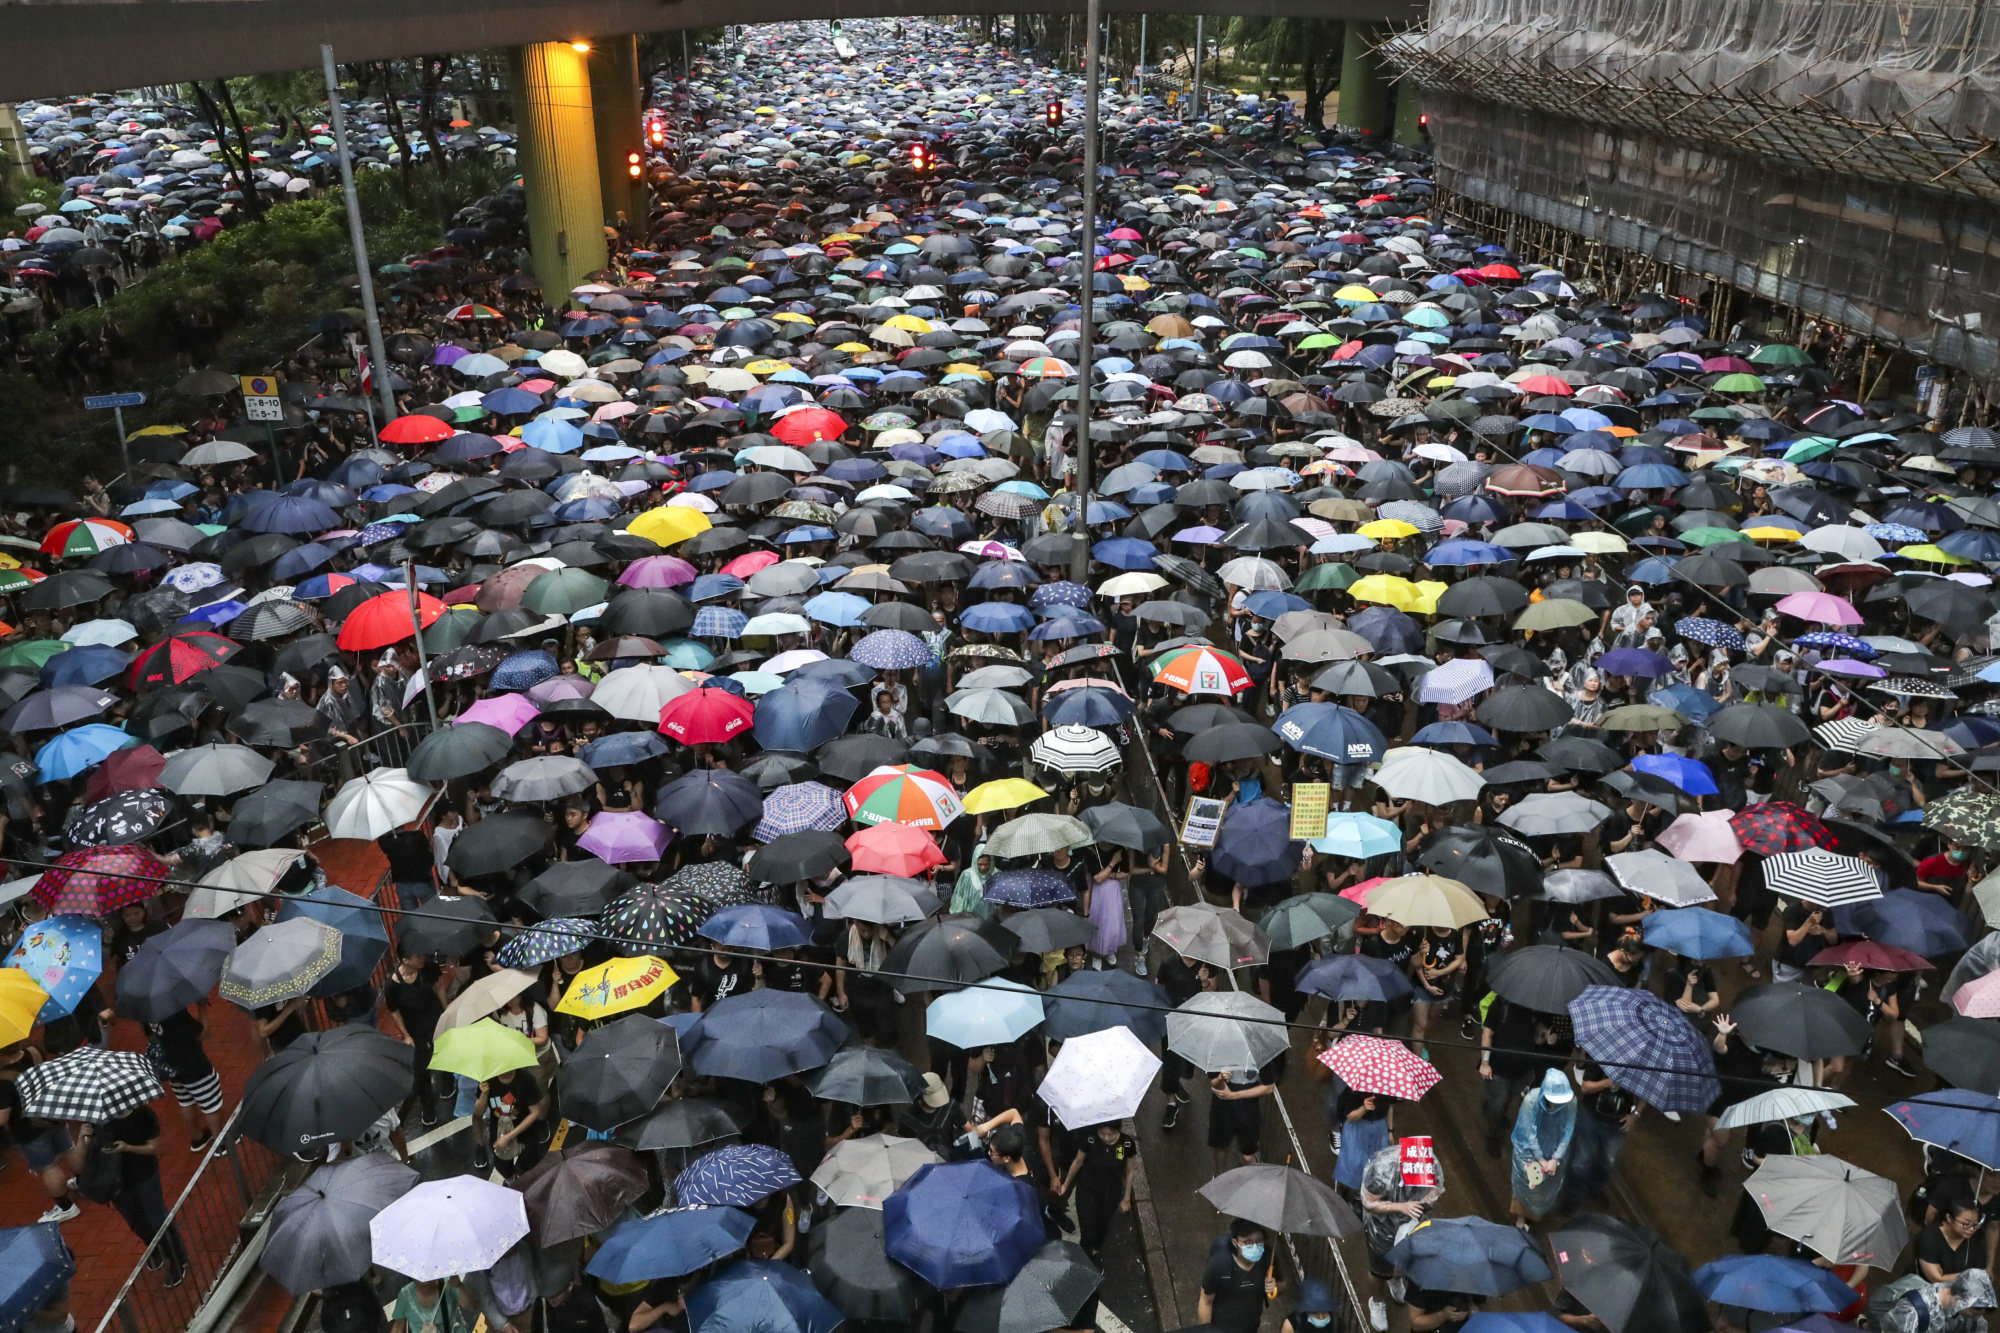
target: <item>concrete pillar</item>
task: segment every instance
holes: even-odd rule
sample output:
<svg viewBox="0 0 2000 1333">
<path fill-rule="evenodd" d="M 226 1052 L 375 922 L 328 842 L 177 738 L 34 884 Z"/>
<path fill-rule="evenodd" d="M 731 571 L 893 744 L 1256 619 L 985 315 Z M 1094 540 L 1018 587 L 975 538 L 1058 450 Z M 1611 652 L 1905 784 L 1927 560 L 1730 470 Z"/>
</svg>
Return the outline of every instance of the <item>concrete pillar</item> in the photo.
<svg viewBox="0 0 2000 1333">
<path fill-rule="evenodd" d="M 1424 108 L 1422 90 L 1412 77 L 1406 76 L 1394 85 L 1395 108 L 1393 137 L 1396 142 L 1408 146 L 1421 146 L 1424 141 L 1423 128 L 1420 121 Z"/>
<path fill-rule="evenodd" d="M 0 100 L 0 172 L 32 174 L 32 161 L 26 136 L 14 103 Z"/>
<path fill-rule="evenodd" d="M 560 308 L 588 273 L 607 266 L 608 252 L 603 230 L 603 196 L 600 187 L 588 51 L 567 42 L 545 42 L 517 48 L 513 54 L 513 101 L 519 133 L 519 162 L 525 178 L 534 269 L 548 303 Z"/>
<path fill-rule="evenodd" d="M 1373 50 L 1373 45 L 1388 33 L 1385 26 L 1348 22 L 1345 30 L 1337 122 L 1340 126 L 1379 135 L 1387 135 L 1390 130 L 1390 87 L 1380 58 Z"/>
<path fill-rule="evenodd" d="M 632 222 L 634 234 L 643 233 L 647 212 L 645 183 L 630 174 L 630 153 L 644 153 L 642 120 L 643 102 L 639 73 L 636 34 L 593 41 L 593 51 L 586 57 L 590 78 L 604 219 L 614 221 L 621 212 Z"/>
</svg>

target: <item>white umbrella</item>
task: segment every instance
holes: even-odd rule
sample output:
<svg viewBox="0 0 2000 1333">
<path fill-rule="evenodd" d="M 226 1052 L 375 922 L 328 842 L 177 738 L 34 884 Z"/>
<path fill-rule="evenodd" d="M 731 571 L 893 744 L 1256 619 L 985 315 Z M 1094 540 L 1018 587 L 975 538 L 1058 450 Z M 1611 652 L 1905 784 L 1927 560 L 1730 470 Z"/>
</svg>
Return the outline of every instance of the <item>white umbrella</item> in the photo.
<svg viewBox="0 0 2000 1333">
<path fill-rule="evenodd" d="M 614 670 L 606 674 L 591 693 L 591 702 L 615 718 L 657 726 L 662 708 L 671 700 L 695 689 L 694 682 L 670 667 L 658 664 L 642 664 Z"/>
<path fill-rule="evenodd" d="M 811 473 L 819 470 L 807 455 L 797 448 L 781 445 L 759 445 L 746 450 L 742 456 L 742 462 L 789 472 L 802 473 Z"/>
<path fill-rule="evenodd" d="M 1034 713 L 1023 700 L 1000 689 L 971 689 L 958 691 L 948 696 L 946 701 L 948 710 L 955 715 L 980 724 L 1004 726 L 1022 725 L 1033 719 Z"/>
<path fill-rule="evenodd" d="M 538 369 L 549 374 L 569 379 L 584 375 L 589 368 L 583 357 L 564 348 L 545 352 L 536 363 Z"/>
<path fill-rule="evenodd" d="M 1120 1026 L 1067 1039 L 1037 1092 L 1064 1125 L 1073 1130 L 1122 1120 L 1135 1114 L 1163 1062 L 1127 1028 Z"/>
<path fill-rule="evenodd" d="M 73 625 L 61 635 L 61 641 L 76 646 L 98 645 L 115 647 L 135 639 L 139 636 L 136 627 L 126 620 L 113 618 L 99 618 Z"/>
<path fill-rule="evenodd" d="M 1446 805 L 1459 800 L 1476 799 L 1486 782 L 1479 772 L 1450 755 L 1422 747 L 1396 747 L 1387 752 L 1380 767 L 1371 780 L 1389 795 L 1398 799 L 1415 799 L 1431 805 Z"/>
<path fill-rule="evenodd" d="M 203 876 L 198 887 L 190 892 L 184 912 L 185 917 L 216 919 L 272 891 L 280 879 L 298 863 L 303 853 L 295 849 L 273 848 L 244 852 Z"/>
<path fill-rule="evenodd" d="M 193 467 L 221 465 L 249 460 L 255 457 L 255 452 L 242 444 L 231 441 L 213 441 L 196 446 L 185 453 L 180 460 L 180 465 Z"/>
<path fill-rule="evenodd" d="M 1716 895 L 1692 864 L 1651 849 L 1619 853 L 1606 857 L 1606 866 L 1618 881 L 1633 892 L 1674 907 L 1687 907 L 1715 901 Z"/>
<path fill-rule="evenodd" d="M 995 857 L 1007 859 L 1050 853 L 1061 847 L 1071 848 L 1092 845 L 1094 838 L 1088 826 L 1074 816 L 1046 813 L 1033 813 L 1008 820 L 993 831 L 986 843 L 986 850 Z"/>
<path fill-rule="evenodd" d="M 1252 591 L 1269 589 L 1283 590 L 1291 586 L 1292 580 L 1281 567 L 1269 560 L 1256 557 L 1240 557 L 1226 562 L 1216 571 L 1216 575 L 1223 583 Z"/>
<path fill-rule="evenodd" d="M 346 783 L 326 806 L 325 822 L 330 837 L 371 841 L 419 819 L 434 794 L 432 788 L 411 778 L 404 768 L 381 769 Z"/>
<path fill-rule="evenodd" d="M 1857 1105 L 1852 1099 L 1830 1089 L 1782 1087 L 1753 1096 L 1729 1107 L 1718 1120 L 1716 1128 L 1725 1130 L 1788 1119 L 1807 1119 L 1821 1112 L 1850 1108 Z"/>
<path fill-rule="evenodd" d="M 883 1134 L 876 1134 L 839 1143 L 823 1160 L 810 1179 L 837 1206 L 881 1210 L 885 1199 L 922 1167 L 943 1160 L 918 1140 Z"/>
<path fill-rule="evenodd" d="M 1587 832 L 1600 826 L 1612 814 L 1608 807 L 1572 792 L 1532 794 L 1511 807 L 1501 816 L 1500 823 L 1526 836 L 1541 836 Z"/>
<path fill-rule="evenodd" d="M 376 1263 L 421 1282 L 489 1269 L 529 1232 L 524 1193 L 469 1174 L 422 1183 L 369 1219 L 372 1256 Z"/>
<path fill-rule="evenodd" d="M 1034 763 L 1062 773 L 1107 771 L 1121 764 L 1122 755 L 1109 736 L 1095 728 L 1079 725 L 1062 725 L 1038 735 L 1031 748 L 1031 757 Z"/>
<path fill-rule="evenodd" d="M 168 757 L 163 766 L 160 781 L 169 790 L 184 796 L 221 796 L 249 790 L 267 782 L 275 766 L 274 762 L 247 746 L 211 743 L 179 751 Z"/>
<path fill-rule="evenodd" d="M 1167 1016 L 1168 1048 L 1208 1073 L 1259 1069 L 1290 1047 L 1282 1011 L 1247 994 L 1232 991 L 1199 993 Z"/>
</svg>

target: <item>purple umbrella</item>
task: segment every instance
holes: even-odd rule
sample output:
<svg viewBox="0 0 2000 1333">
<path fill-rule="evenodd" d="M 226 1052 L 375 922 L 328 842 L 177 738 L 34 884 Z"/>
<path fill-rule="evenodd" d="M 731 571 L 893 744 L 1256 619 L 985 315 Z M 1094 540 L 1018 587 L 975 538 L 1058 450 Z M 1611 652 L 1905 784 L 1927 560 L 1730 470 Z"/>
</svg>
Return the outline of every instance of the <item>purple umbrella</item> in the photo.
<svg viewBox="0 0 2000 1333">
<path fill-rule="evenodd" d="M 533 701 L 521 694 L 504 694 L 479 700 L 458 715 L 456 722 L 483 722 L 514 736 L 538 716 L 540 710 Z"/>
<path fill-rule="evenodd" d="M 1637 648 L 1617 648 L 1603 654 L 1594 663 L 1598 670 L 1607 675 L 1656 679 L 1671 674 L 1672 666 L 1668 658 L 1660 654 Z"/>
<path fill-rule="evenodd" d="M 592 818 L 588 830 L 576 841 L 578 849 L 589 853 L 610 864 L 626 864 L 659 860 L 672 838 L 671 832 L 657 821 L 641 812 L 601 813 Z"/>
<path fill-rule="evenodd" d="M 617 580 L 621 586 L 639 588 L 669 588 L 694 583 L 699 571 L 691 563 L 679 557 L 668 555 L 644 557 L 629 564 Z"/>
</svg>

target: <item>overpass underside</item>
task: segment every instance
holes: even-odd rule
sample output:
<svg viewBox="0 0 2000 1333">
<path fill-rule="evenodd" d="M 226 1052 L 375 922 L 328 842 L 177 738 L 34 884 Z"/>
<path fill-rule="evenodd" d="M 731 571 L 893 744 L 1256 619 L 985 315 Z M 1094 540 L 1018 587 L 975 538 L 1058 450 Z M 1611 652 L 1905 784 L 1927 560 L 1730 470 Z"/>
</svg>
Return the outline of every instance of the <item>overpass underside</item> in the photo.
<svg viewBox="0 0 2000 1333">
<path fill-rule="evenodd" d="M 1510 217 L 1734 288 L 1903 348 L 1987 385 L 2000 384 L 2000 12 L 1975 0 L 1888 5 L 1867 0 L 1560 0 L 1436 0 L 1427 25 L 1389 40 L 1381 49 L 1392 65 L 1425 88 L 1442 188 L 1492 223 Z"/>
<path fill-rule="evenodd" d="M 20 100 L 218 77 L 317 68 L 321 43 L 331 43 L 342 62 L 526 46 L 539 42 L 793 20 L 1084 12 L 1085 0 L 693 0 L 346 0 L 325 4 L 288 0 L 19 0 L 4 5 L 4 43 L 0 43 L 0 100 Z M 1106 14 L 1195 13 L 1408 23 L 1421 15 L 1424 0 L 1227 0 L 1206 5 L 1185 0 L 1102 0 Z"/>
</svg>

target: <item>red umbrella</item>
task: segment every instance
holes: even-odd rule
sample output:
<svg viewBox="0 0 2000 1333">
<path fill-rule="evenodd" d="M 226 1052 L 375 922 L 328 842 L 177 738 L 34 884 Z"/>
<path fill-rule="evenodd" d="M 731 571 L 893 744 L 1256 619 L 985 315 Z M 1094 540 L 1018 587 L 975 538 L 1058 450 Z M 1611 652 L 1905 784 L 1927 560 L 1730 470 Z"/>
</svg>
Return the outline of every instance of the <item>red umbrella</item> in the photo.
<svg viewBox="0 0 2000 1333">
<path fill-rule="evenodd" d="M 1730 826 L 1744 849 L 1762 855 L 1832 846 L 1832 836 L 1820 819 L 1792 802 L 1772 801 L 1745 808 L 1730 818 Z"/>
<path fill-rule="evenodd" d="M 787 414 L 774 424 L 771 433 L 783 442 L 796 446 L 803 446 L 819 440 L 837 440 L 848 427 L 846 420 L 835 412 L 822 408 L 811 408 Z"/>
<path fill-rule="evenodd" d="M 53 914 L 105 915 L 129 904 L 144 902 L 153 897 L 170 873 L 169 867 L 145 847 L 130 845 L 89 847 L 67 853 L 40 876 L 30 895 Z"/>
<path fill-rule="evenodd" d="M 748 733 L 754 722 L 754 709 L 747 699 L 723 688 L 701 687 L 676 697 L 662 707 L 658 730 L 686 744 L 722 743 Z"/>
<path fill-rule="evenodd" d="M 189 631 L 173 635 L 141 651 L 128 670 L 128 685 L 135 687 L 184 683 L 195 675 L 219 665 L 241 651 L 242 645 L 222 635 L 205 631 Z"/>
<path fill-rule="evenodd" d="M 1845 966 L 1852 964 L 1871 971 L 1925 971 L 1932 966 L 1930 961 L 1910 951 L 1870 940 L 1851 940 L 1822 950 L 1809 960 L 1808 966 Z"/>
<path fill-rule="evenodd" d="M 853 870 L 857 873 L 880 873 L 906 878 L 915 878 L 946 859 L 928 832 L 910 825 L 882 822 L 851 836 L 844 844 L 853 857 Z"/>
<path fill-rule="evenodd" d="M 418 614 L 417 623 L 413 624 L 410 594 L 406 591 L 399 590 L 379 594 L 360 604 L 345 619 L 336 638 L 337 646 L 343 650 L 366 651 L 382 648 L 412 637 L 419 628 L 428 627 L 444 614 L 445 605 L 434 596 L 417 593 Z"/>
<path fill-rule="evenodd" d="M 1395 1097 L 1407 1101 L 1417 1101 L 1442 1078 L 1439 1071 L 1400 1042 L 1357 1035 L 1344 1038 L 1318 1058 L 1354 1091 Z"/>
<path fill-rule="evenodd" d="M 449 439 L 456 433 L 454 427 L 433 416 L 422 414 L 409 414 L 395 419 L 380 429 L 377 436 L 384 442 L 410 445 L 436 443 Z"/>
<path fill-rule="evenodd" d="M 160 775 L 165 761 L 163 755 L 150 745 L 142 745 L 115 752 L 91 771 L 85 791 L 85 803 L 92 803 L 121 792 L 158 788 Z"/>
</svg>

